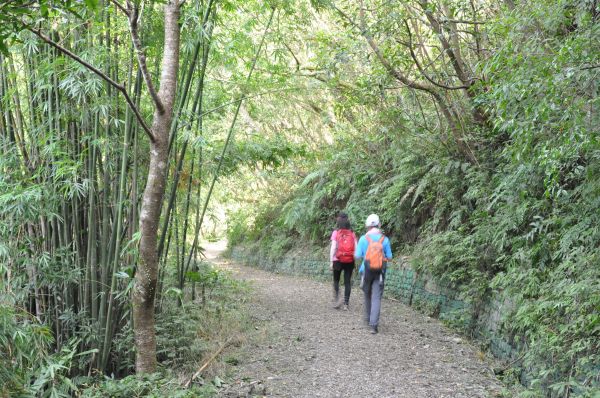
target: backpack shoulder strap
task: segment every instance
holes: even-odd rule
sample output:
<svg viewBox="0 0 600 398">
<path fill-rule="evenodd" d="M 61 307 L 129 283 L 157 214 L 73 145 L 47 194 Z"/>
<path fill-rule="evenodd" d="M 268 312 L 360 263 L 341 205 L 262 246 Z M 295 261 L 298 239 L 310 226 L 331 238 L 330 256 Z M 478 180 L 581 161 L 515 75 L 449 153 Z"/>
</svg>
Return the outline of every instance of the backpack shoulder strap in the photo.
<svg viewBox="0 0 600 398">
<path fill-rule="evenodd" d="M 382 235 L 378 242 L 382 244 L 383 244 L 383 243 L 385 239 L 385 235 L 382 234 Z"/>
<path fill-rule="evenodd" d="M 373 243 L 373 240 L 368 236 L 370 235 L 366 234 L 365 237 L 368 242 L 369 243 Z"/>
</svg>

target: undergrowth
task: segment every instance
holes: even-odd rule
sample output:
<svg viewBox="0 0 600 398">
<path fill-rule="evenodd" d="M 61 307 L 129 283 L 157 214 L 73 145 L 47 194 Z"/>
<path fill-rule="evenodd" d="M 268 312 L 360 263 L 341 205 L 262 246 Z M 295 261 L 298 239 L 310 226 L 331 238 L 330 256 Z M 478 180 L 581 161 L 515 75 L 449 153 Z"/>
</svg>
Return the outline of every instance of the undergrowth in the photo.
<svg viewBox="0 0 600 398">
<path fill-rule="evenodd" d="M 155 374 L 140 376 L 133 375 L 122 378 L 99 374 L 92 370 L 88 376 L 71 376 L 71 368 L 81 368 L 96 352 L 78 352 L 78 340 L 74 340 L 54 354 L 49 354 L 54 343 L 51 331 L 44 325 L 22 311 L 6 303 L 0 304 L 0 397 L 32 397 L 37 396 L 60 397 L 203 397 L 214 396 L 221 384 L 218 373 L 227 371 L 225 362 L 218 361 L 207 371 L 193 381 L 188 389 L 183 386 L 208 358 L 224 344 L 240 344 L 251 325 L 245 307 L 249 294 L 249 287 L 244 283 L 233 279 L 227 273 L 204 263 L 198 271 L 201 275 L 210 275 L 195 284 L 196 300 L 181 300 L 183 294 L 192 295 L 192 289 L 163 297 L 161 310 L 157 315 L 157 355 L 160 369 Z M 115 352 L 119 353 L 120 368 L 125 371 L 134 372 L 134 355 L 133 332 L 127 325 L 114 340 Z"/>
</svg>

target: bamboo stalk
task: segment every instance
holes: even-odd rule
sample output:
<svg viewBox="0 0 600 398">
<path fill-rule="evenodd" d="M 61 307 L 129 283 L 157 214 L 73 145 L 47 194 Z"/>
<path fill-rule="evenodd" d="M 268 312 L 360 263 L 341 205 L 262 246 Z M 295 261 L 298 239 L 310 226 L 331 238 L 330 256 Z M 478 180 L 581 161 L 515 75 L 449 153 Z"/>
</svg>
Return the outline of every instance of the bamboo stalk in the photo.
<svg viewBox="0 0 600 398">
<path fill-rule="evenodd" d="M 119 182 L 118 197 L 116 202 L 117 208 L 114 232 L 115 230 L 114 247 L 115 247 L 112 258 L 112 263 L 109 267 L 111 279 L 110 285 L 106 324 L 104 336 L 104 342 L 100 357 L 100 364 L 101 368 L 105 368 L 107 364 L 114 330 L 111 326 L 113 325 L 115 306 L 114 298 L 117 285 L 117 271 L 119 267 L 121 251 L 120 250 L 122 237 L 121 235 L 123 227 L 123 204 L 125 199 L 126 191 L 127 170 L 129 149 L 131 144 L 132 123 L 126 123 L 125 134 L 123 141 Z M 126 120 L 129 120 L 129 107 L 126 111 Z M 136 86 L 139 84 L 136 79 Z"/>
<path fill-rule="evenodd" d="M 204 203 L 200 217 L 196 226 L 194 241 L 192 248 L 188 257 L 187 266 L 190 264 L 194 249 L 198 243 L 199 235 L 203 221 L 214 187 L 219 175 L 228 147 L 233 137 L 234 129 L 245 94 L 242 94 L 237 104 L 234 114 L 221 155 Z M 246 84 L 250 81 L 264 42 L 267 33 L 270 27 L 275 12 L 275 8 L 273 8 L 264 32 L 257 50 L 255 54 L 251 68 L 246 79 Z"/>
</svg>

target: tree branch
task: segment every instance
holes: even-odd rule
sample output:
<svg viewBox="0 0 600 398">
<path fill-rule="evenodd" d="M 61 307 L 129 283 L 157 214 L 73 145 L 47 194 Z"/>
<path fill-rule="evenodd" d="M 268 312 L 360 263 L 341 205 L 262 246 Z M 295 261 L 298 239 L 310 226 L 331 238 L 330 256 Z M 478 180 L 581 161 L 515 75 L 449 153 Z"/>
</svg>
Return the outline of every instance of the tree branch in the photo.
<svg viewBox="0 0 600 398">
<path fill-rule="evenodd" d="M 364 8 L 361 1 L 360 12 L 360 25 L 355 22 L 350 16 L 334 5 L 331 6 L 346 20 L 354 27 L 358 29 L 360 34 L 364 37 L 378 59 L 387 71 L 396 79 L 407 86 L 418 90 L 425 91 L 429 93 L 433 93 L 434 87 L 414 81 L 405 76 L 390 64 L 388 60 L 384 57 L 382 52 L 373 38 L 369 33 L 367 29 L 364 14 Z"/>
<path fill-rule="evenodd" d="M 453 19 L 445 18 L 439 21 L 442 23 L 457 23 L 464 24 L 483 25 L 487 23 L 483 21 L 475 21 L 459 19 Z"/>
<path fill-rule="evenodd" d="M 301 64 L 300 62 L 290 47 L 286 42 L 287 41 L 283 41 L 283 43 L 286 48 L 290 53 L 294 59 L 296 64 L 296 71 L 299 71 L 301 66 Z"/>
<path fill-rule="evenodd" d="M 588 70 L 600 68 L 600 64 L 595 64 L 597 65 L 593 65 L 585 66 L 578 69 L 582 70 Z"/>
<path fill-rule="evenodd" d="M 429 3 L 428 0 L 421 0 L 420 4 L 426 17 L 441 43 L 444 50 L 448 55 L 460 81 L 466 86 L 467 93 L 471 96 L 470 92 L 467 90 L 473 85 L 473 79 L 468 76 L 465 70 L 464 63 L 460 54 L 459 48 L 451 45 L 444 35 L 444 32 L 439 21 L 434 15 L 429 7 Z"/>
<path fill-rule="evenodd" d="M 431 95 L 435 100 L 447 121 L 451 132 L 454 137 L 460 152 L 466 156 L 473 163 L 478 164 L 476 157 L 465 142 L 456 120 L 441 94 L 437 91 L 435 85 L 419 82 L 412 80 L 403 74 L 392 65 L 385 57 L 375 41 L 366 28 L 365 10 L 363 1 L 361 0 L 359 7 L 360 26 L 355 23 L 350 17 L 333 5 L 340 15 L 349 21 L 354 27 L 358 27 L 361 35 L 367 40 L 367 42 L 383 66 L 394 78 L 408 87 L 417 90 L 423 91 Z"/>
<path fill-rule="evenodd" d="M 116 0 L 111 0 L 111 1 L 115 6 L 115 7 L 121 11 L 126 15 L 129 17 L 130 15 L 129 11 L 124 7 Z"/>
<path fill-rule="evenodd" d="M 313 78 L 324 83 L 329 84 L 331 83 L 331 79 L 327 79 L 321 76 L 316 72 L 314 73 L 301 74 L 303 73 L 298 74 L 299 77 Z M 334 83 L 336 87 L 339 87 L 345 89 L 352 90 L 356 91 L 358 89 L 356 87 L 348 83 L 341 81 L 339 81 Z"/>
<path fill-rule="evenodd" d="M 358 29 L 360 34 L 362 35 L 363 31 L 361 27 L 348 15 L 342 10 L 335 6 L 335 4 L 331 4 L 332 8 L 353 26 Z"/>
<path fill-rule="evenodd" d="M 384 57 L 382 52 L 370 34 L 366 29 L 366 25 L 364 13 L 364 9 L 361 1 L 360 14 L 360 20 L 361 34 L 366 38 L 367 42 L 381 63 L 390 74 L 398 80 L 407 86 L 415 89 L 431 93 L 435 90 L 433 87 L 410 79 L 391 65 L 388 60 Z"/>
<path fill-rule="evenodd" d="M 139 8 L 137 4 L 133 5 L 131 1 L 127 1 L 128 7 L 128 15 L 130 31 L 133 43 L 137 56 L 140 69 L 150 95 L 158 111 L 162 114 L 165 110 L 162 102 L 152 81 L 146 62 L 146 55 L 142 47 L 141 41 L 139 37 L 138 29 L 139 15 Z"/>
<path fill-rule="evenodd" d="M 131 109 L 134 113 L 141 126 L 148 136 L 151 142 L 155 142 L 155 138 L 150 129 L 145 122 L 139 110 L 135 105 L 124 86 L 124 85 L 118 83 L 101 71 L 78 56 L 54 41 L 45 35 L 38 29 L 33 28 L 24 24 L 25 28 L 33 33 L 46 43 L 55 48 L 59 51 L 82 65 L 97 75 L 108 83 L 122 93 Z"/>
<path fill-rule="evenodd" d="M 450 42 L 446 39 L 443 28 L 429 6 L 429 0 L 420 0 L 419 4 L 424 12 L 426 17 L 441 43 L 445 53 L 447 54 L 459 80 L 466 86 L 464 91 L 471 103 L 473 117 L 476 123 L 486 126 L 489 122 L 488 116 L 485 111 L 481 106 L 475 103 L 476 92 L 471 89 L 475 82 L 475 80 L 467 70 L 467 65 L 462 58 L 459 45 L 456 39 L 456 25 L 451 22 L 447 25 L 450 29 Z"/>
<path fill-rule="evenodd" d="M 233 343 L 233 338 L 231 338 L 223 344 L 190 378 L 185 384 L 185 388 L 188 388 L 192 381 L 202 373 L 219 355 L 221 352 Z"/>
<path fill-rule="evenodd" d="M 457 90 L 468 89 L 469 87 L 464 85 L 460 86 L 450 86 L 444 85 L 433 80 L 426 72 L 422 67 L 414 51 L 412 44 L 412 33 L 409 26 L 407 21 L 404 20 L 405 25 L 408 33 L 409 41 L 408 43 L 403 43 L 409 50 L 412 58 L 421 74 L 430 82 L 434 85 L 441 88 L 449 90 Z"/>
</svg>

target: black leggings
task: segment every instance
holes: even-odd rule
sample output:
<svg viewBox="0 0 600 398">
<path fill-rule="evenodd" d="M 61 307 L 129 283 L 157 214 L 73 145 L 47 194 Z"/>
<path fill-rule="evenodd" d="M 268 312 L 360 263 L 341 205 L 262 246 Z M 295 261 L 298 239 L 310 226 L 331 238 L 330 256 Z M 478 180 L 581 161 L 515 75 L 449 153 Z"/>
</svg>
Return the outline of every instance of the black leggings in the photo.
<svg viewBox="0 0 600 398">
<path fill-rule="evenodd" d="M 336 260 L 333 265 L 333 284 L 336 296 L 337 297 L 339 293 L 339 287 L 340 279 L 342 271 L 344 272 L 344 303 L 348 304 L 350 296 L 351 290 L 351 277 L 354 267 L 354 263 L 342 263 Z"/>
</svg>

